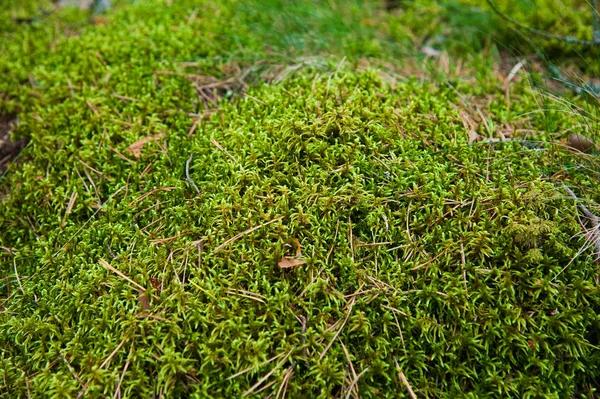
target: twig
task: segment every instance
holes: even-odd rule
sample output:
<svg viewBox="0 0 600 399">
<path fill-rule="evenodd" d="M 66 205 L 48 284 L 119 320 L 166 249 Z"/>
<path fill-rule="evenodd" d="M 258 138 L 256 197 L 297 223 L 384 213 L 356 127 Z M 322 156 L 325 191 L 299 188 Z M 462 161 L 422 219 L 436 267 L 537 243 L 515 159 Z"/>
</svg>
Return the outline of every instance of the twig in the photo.
<svg viewBox="0 0 600 399">
<path fill-rule="evenodd" d="M 193 186 L 197 193 L 198 195 L 200 192 L 200 191 L 195 183 L 191 178 L 189 174 L 189 166 L 191 161 L 193 157 L 193 153 L 191 153 L 190 156 L 186 162 L 185 166 L 186 180 L 189 183 Z"/>
<path fill-rule="evenodd" d="M 401 370 L 398 363 L 396 358 L 394 357 L 395 366 L 396 366 L 400 379 L 407 389 L 411 398 L 412 399 L 417 399 L 417 397 L 412 388 L 408 382 L 404 374 Z"/>
<path fill-rule="evenodd" d="M 261 100 L 246 93 L 243 93 L 245 96 L 253 100 L 254 100 L 254 101 L 266 106 L 267 104 Z"/>
<path fill-rule="evenodd" d="M 214 251 L 214 253 L 217 253 L 233 242 L 246 235 L 251 233 L 252 232 L 268 225 L 274 223 L 283 219 L 283 216 L 277 218 L 265 223 L 258 226 L 256 226 L 245 231 L 229 239 L 222 244 L 217 247 Z"/>
<path fill-rule="evenodd" d="M 529 27 L 510 17 L 500 10 L 493 0 L 486 0 L 488 4 L 496 14 L 506 21 L 516 26 L 533 34 L 549 39 L 555 39 L 570 44 L 575 44 L 592 47 L 596 46 L 600 46 L 600 34 L 597 29 L 594 29 L 594 36 L 592 41 L 579 39 L 571 36 L 563 36 L 557 35 L 544 31 Z M 595 5 L 593 6 L 595 14 L 595 22 L 594 27 L 596 27 L 597 14 Z"/>
</svg>

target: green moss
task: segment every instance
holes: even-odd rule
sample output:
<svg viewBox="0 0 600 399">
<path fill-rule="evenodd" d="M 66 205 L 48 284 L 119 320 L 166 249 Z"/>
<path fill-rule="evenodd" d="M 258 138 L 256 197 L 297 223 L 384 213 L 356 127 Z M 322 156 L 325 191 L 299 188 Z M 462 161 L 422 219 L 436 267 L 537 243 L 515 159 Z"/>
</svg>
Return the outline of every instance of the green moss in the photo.
<svg viewBox="0 0 600 399">
<path fill-rule="evenodd" d="M 540 112 L 539 95 L 523 80 L 511 86 L 509 102 L 499 76 L 481 67 L 492 61 L 482 56 L 473 62 L 482 72 L 455 78 L 454 85 L 435 77 L 426 81 L 362 69 L 356 61 L 370 52 L 362 44 L 350 51 L 349 42 L 331 50 L 350 59 L 344 63 L 337 57 L 281 61 L 288 42 L 274 38 L 265 49 L 261 29 L 236 14 L 238 3 L 186 2 L 168 6 L 160 2 L 118 5 L 102 24 L 94 25 L 82 14 L 67 8 L 38 24 L 16 27 L 1 44 L 2 110 L 20 111 L 17 133 L 31 137 L 30 145 L 0 184 L 7 197 L 0 202 L 0 256 L 4 313 L 0 313 L 0 391 L 12 397 L 107 397 L 119 392 L 122 397 L 241 397 L 246 391 L 259 398 L 285 387 L 287 397 L 346 396 L 353 379 L 361 398 L 407 396 L 395 362 L 417 394 L 432 397 L 556 397 L 593 395 L 600 369 L 598 318 L 600 294 L 596 282 L 598 267 L 589 250 L 576 257 L 584 243 L 575 203 L 559 189 L 563 179 L 583 198 L 599 202 L 596 156 L 574 154 L 555 144 L 557 133 L 569 128 L 582 133 L 585 126 L 573 126 L 577 118 L 558 103 L 552 112 Z M 244 94 L 236 87 L 206 117 L 207 105 L 192 84 L 202 79 L 235 77 L 246 67 L 251 86 Z M 482 137 L 495 138 L 511 124 L 528 130 L 509 141 L 470 143 L 461 112 L 477 120 L 476 105 L 487 119 L 474 128 Z M 298 242 L 306 264 L 283 270 L 277 265 Z M 320 13 L 303 16 L 325 30 L 332 6 L 319 5 Z M 127 148 L 142 138 L 153 137 L 136 158 Z M 77 27 L 55 36 L 48 35 L 55 23 Z M 372 29 L 370 43 L 385 46 L 381 31 Z M 315 38 L 299 31 L 307 44 Z"/>
</svg>

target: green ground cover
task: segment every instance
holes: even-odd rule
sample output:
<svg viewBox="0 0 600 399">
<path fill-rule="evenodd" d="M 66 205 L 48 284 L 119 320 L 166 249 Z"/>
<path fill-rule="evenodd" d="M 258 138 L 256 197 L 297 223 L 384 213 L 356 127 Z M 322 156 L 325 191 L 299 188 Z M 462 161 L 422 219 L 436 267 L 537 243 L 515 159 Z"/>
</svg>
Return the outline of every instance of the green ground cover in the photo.
<svg viewBox="0 0 600 399">
<path fill-rule="evenodd" d="M 600 198 L 597 151 L 582 153 L 566 146 L 568 136 L 579 133 L 598 143 L 597 109 L 590 95 L 540 90 L 548 84 L 541 57 L 562 49 L 552 63 L 565 63 L 576 53 L 582 61 L 576 70 L 594 74 L 594 51 L 546 41 L 528 67 L 510 74 L 532 42 L 506 41 L 517 33 L 473 1 L 448 2 L 418 1 L 387 14 L 378 3 L 326 1 L 153 1 L 119 1 L 103 16 L 68 7 L 57 9 L 48 1 L 12 2 L 0 13 L 0 114 L 19 116 L 13 136 L 30 138 L 29 144 L 0 179 L 0 348 L 0 393 L 5 397 L 410 397 L 409 386 L 417 397 L 595 397 L 600 380 L 600 293 L 594 244 L 599 234 L 565 186 L 597 215 Z M 548 13 L 503 0 L 501 7 L 517 7 L 514 16 L 549 31 L 558 25 Z M 565 18 L 582 21 L 580 28 L 558 34 L 591 36 L 591 13 L 573 6 Z"/>
</svg>

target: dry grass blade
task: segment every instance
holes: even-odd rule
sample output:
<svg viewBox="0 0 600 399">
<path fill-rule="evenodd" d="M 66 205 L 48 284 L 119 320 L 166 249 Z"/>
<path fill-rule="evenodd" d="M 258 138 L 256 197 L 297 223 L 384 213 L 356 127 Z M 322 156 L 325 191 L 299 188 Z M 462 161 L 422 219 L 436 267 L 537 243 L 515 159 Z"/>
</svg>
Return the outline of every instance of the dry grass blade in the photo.
<svg viewBox="0 0 600 399">
<path fill-rule="evenodd" d="M 15 275 L 20 289 L 23 295 L 25 295 L 23 287 L 21 283 L 17 269 L 16 262 L 16 257 L 13 257 L 13 262 Z"/>
<path fill-rule="evenodd" d="M 285 396 L 288 384 L 291 377 L 294 371 L 295 363 L 295 361 L 286 371 L 284 375 L 284 377 L 275 397 L 276 399 L 279 398 L 280 393 L 282 394 L 281 399 L 285 398 Z"/>
<path fill-rule="evenodd" d="M 359 377 L 357 375 L 350 357 L 350 355 L 346 347 L 341 339 L 339 339 L 340 343 L 342 347 L 348 363 L 348 365 L 351 371 L 353 377 L 353 381 L 357 381 Z M 353 382 L 348 389 L 348 393 L 346 397 L 347 398 L 349 398 L 352 393 L 353 388 L 355 384 Z"/>
<path fill-rule="evenodd" d="M 226 247 L 230 244 L 236 241 L 244 236 L 253 232 L 261 228 L 281 220 L 283 219 L 283 215 L 270 221 L 257 226 L 251 228 L 229 239 L 220 245 L 216 248 L 215 247 L 214 253 L 217 253 Z"/>
<path fill-rule="evenodd" d="M 114 393 L 113 399 L 120 398 L 121 398 L 121 386 L 126 372 L 130 364 L 133 351 L 134 347 L 134 344 L 132 343 L 128 356 L 127 360 L 125 364 L 118 383 Z"/>
<path fill-rule="evenodd" d="M 356 390 L 356 396 L 358 399 L 358 389 L 357 385 L 358 381 L 362 375 L 364 375 L 369 369 L 369 367 L 367 367 L 357 375 L 355 377 L 350 385 L 348 389 L 348 392 L 345 399 L 349 399 L 351 395 L 354 388 L 357 387 Z"/>
<path fill-rule="evenodd" d="M 230 380 L 242 375 L 246 373 L 261 367 L 279 358 L 284 355 L 284 353 L 280 353 L 280 354 L 273 357 L 256 366 L 252 366 L 241 371 L 233 375 L 228 377 L 226 380 Z"/>
<path fill-rule="evenodd" d="M 293 351 L 293 349 L 286 354 L 286 355 L 271 371 L 264 376 L 255 384 L 242 395 L 242 397 L 245 397 L 251 394 L 257 388 L 261 385 L 278 369 L 286 362 Z"/>
<path fill-rule="evenodd" d="M 146 289 L 142 286 L 134 281 L 130 278 L 115 268 L 106 261 L 104 259 L 100 258 L 99 263 L 108 270 L 120 276 L 140 290 L 140 292 L 144 292 Z"/>
<path fill-rule="evenodd" d="M 511 70 L 508 75 L 504 82 L 505 86 L 509 84 L 514 78 L 522 67 L 525 65 L 524 60 L 520 60 Z"/>
<path fill-rule="evenodd" d="M 125 343 L 127 339 L 127 337 L 125 337 L 121 342 L 105 360 L 100 366 L 99 369 L 103 369 L 106 365 L 107 366 L 110 361 L 116 354 Z"/>
<path fill-rule="evenodd" d="M 241 290 L 230 289 L 226 291 L 228 294 L 235 295 L 247 298 L 261 303 L 265 303 L 264 301 L 264 297 L 247 291 Z"/>
<path fill-rule="evenodd" d="M 394 360 L 397 371 L 400 379 L 408 391 L 411 398 L 412 399 L 417 399 L 417 397 L 409 383 L 406 378 L 404 374 L 401 370 L 398 363 L 396 358 L 394 356 Z"/>
<path fill-rule="evenodd" d="M 177 188 L 175 187 L 158 187 L 160 188 L 153 189 L 139 197 L 130 202 L 128 205 L 130 207 L 134 204 L 142 201 L 145 199 L 149 196 L 157 192 L 162 191 L 171 191 Z"/>
<path fill-rule="evenodd" d="M 351 314 L 353 306 L 355 302 L 355 297 L 353 297 L 350 301 L 348 309 L 347 314 L 342 324 L 335 333 L 333 338 L 326 347 L 319 357 L 319 361 L 320 359 L 321 361 L 328 351 L 343 329 L 349 318 Z"/>
<path fill-rule="evenodd" d="M 572 190 L 565 184 L 562 185 L 564 189 L 574 201 L 590 222 L 593 228 L 588 231 L 590 242 L 594 244 L 595 250 L 596 259 L 600 261 L 600 235 L 598 232 L 600 229 L 600 218 L 592 212 L 586 207 Z"/>
<path fill-rule="evenodd" d="M 238 163 L 237 159 L 226 150 L 218 141 L 213 138 L 211 138 L 211 143 L 217 147 L 217 148 L 223 152 L 231 159 L 236 163 Z"/>
<path fill-rule="evenodd" d="M 73 191 L 73 192 L 68 203 L 68 205 L 66 211 L 66 215 L 70 214 L 74 206 L 76 199 L 78 195 L 77 191 Z"/>
</svg>

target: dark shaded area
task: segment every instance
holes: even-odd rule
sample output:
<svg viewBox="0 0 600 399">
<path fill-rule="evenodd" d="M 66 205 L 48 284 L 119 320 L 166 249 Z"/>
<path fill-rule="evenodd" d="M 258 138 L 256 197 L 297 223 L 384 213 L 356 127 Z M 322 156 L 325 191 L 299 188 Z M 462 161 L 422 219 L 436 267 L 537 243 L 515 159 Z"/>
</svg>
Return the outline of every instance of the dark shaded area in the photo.
<svg viewBox="0 0 600 399">
<path fill-rule="evenodd" d="M 19 139 L 15 141 L 10 141 L 10 133 L 16 124 L 17 122 L 17 117 L 13 114 L 6 115 L 0 115 L 0 175 L 4 174 L 11 162 L 15 160 L 21 151 L 26 145 L 28 141 L 27 139 Z"/>
<path fill-rule="evenodd" d="M 403 4 L 403 0 L 384 0 L 384 4 L 385 8 L 387 11 L 391 11 L 397 9 L 399 9 Z"/>
</svg>

